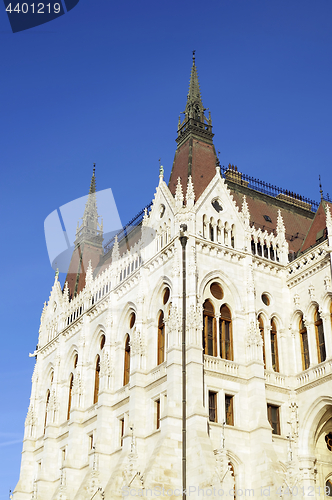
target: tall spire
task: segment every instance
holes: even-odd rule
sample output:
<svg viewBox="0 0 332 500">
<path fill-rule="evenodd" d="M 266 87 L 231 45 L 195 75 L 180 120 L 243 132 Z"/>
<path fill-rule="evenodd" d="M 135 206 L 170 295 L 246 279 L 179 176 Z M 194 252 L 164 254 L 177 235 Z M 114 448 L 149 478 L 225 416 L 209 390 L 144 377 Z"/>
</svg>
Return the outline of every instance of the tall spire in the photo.
<svg viewBox="0 0 332 500">
<path fill-rule="evenodd" d="M 184 112 L 185 116 L 183 122 L 179 121 L 178 130 L 178 136 L 177 140 L 179 146 L 181 144 L 187 139 L 189 131 L 197 136 L 204 138 L 205 141 L 212 144 L 212 124 L 210 114 L 208 120 L 204 114 L 205 109 L 202 102 L 197 70 L 195 62 L 195 51 L 193 51 L 193 58 L 187 98 L 186 107 Z"/>
<path fill-rule="evenodd" d="M 186 108 L 185 110 L 186 118 L 190 117 L 192 118 L 196 113 L 202 114 L 204 113 L 204 109 L 202 101 L 201 96 L 198 77 L 197 70 L 195 63 L 195 51 L 193 51 L 193 60 L 190 79 L 189 86 L 189 91 L 188 91 Z"/>
<path fill-rule="evenodd" d="M 210 112 L 208 118 L 205 115 L 206 110 L 203 105 L 201 95 L 195 58 L 195 51 L 193 51 L 193 58 L 186 104 L 183 120 L 179 119 L 176 142 L 177 144 L 172 170 L 169 182 L 169 188 L 174 196 L 177 188 L 178 177 L 180 176 L 183 189 L 187 190 L 189 176 L 191 176 L 193 189 L 196 201 L 215 175 L 216 171 L 217 157 L 213 143 L 212 122 Z"/>
<path fill-rule="evenodd" d="M 102 227 L 100 222 L 99 224 L 99 217 L 97 209 L 96 188 L 95 164 L 94 162 L 92 178 L 91 179 L 89 193 L 87 199 L 83 216 L 83 220 L 82 225 L 77 228 L 75 244 L 81 243 L 83 240 L 101 244 L 103 240 L 102 233 Z"/>
</svg>

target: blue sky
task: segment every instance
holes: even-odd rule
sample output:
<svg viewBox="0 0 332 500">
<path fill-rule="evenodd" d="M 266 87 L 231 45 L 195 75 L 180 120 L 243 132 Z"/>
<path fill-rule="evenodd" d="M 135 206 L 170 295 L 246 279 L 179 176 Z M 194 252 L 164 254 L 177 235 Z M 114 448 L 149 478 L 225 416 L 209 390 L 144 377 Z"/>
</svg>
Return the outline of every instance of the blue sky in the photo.
<svg viewBox="0 0 332 500">
<path fill-rule="evenodd" d="M 1 118 L 0 123 L 1 206 L 2 234 L 1 256 L 2 272 L 1 302 L 2 310 L 0 385 L 2 397 L 0 416 L 0 500 L 8 500 L 8 492 L 18 480 L 24 423 L 29 401 L 33 359 L 27 358 L 37 343 L 40 315 L 53 283 L 54 273 L 49 262 L 43 232 L 43 221 L 55 208 L 87 194 L 94 162 L 96 162 L 97 189 L 112 189 L 122 222 L 126 222 L 153 198 L 158 179 L 160 156 L 168 179 L 174 157 L 176 132 L 179 113 L 184 110 L 191 66 L 191 52 L 195 49 L 203 102 L 212 114 L 215 148 L 220 150 L 221 165 L 233 163 L 243 172 L 313 199 L 319 200 L 318 174 L 322 176 L 323 190 L 332 196 L 331 170 L 332 4 L 330 0 L 220 0 L 142 1 L 81 0 L 72 11 L 51 23 L 12 35 L 4 7 L 0 9 Z"/>
</svg>

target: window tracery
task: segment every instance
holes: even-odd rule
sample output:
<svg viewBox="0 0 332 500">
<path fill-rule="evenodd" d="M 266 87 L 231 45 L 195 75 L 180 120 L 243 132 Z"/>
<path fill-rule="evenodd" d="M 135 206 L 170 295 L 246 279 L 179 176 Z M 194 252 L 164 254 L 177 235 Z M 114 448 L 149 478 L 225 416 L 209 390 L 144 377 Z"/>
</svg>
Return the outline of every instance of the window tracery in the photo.
<svg viewBox="0 0 332 500">
<path fill-rule="evenodd" d="M 203 305 L 203 336 L 202 340 L 203 344 L 203 353 L 210 356 L 221 357 L 222 359 L 233 360 L 233 346 L 232 323 L 231 313 L 229 307 L 225 304 L 219 305 L 224 294 L 221 286 L 217 282 L 213 282 L 210 286 L 210 293 L 218 302 L 215 305 L 213 299 L 207 298 Z M 218 311 L 216 315 L 216 310 Z"/>
</svg>

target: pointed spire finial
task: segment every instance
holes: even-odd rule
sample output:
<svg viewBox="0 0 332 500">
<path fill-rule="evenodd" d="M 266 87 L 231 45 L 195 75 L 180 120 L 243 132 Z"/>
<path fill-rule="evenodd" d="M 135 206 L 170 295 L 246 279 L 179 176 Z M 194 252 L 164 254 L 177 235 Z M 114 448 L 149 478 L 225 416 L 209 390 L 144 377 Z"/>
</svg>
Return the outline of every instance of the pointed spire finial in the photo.
<svg viewBox="0 0 332 500">
<path fill-rule="evenodd" d="M 195 197 L 194 188 L 192 180 L 192 178 L 191 174 L 188 178 L 187 186 L 186 199 L 187 202 L 186 205 L 188 208 L 192 208 L 194 205 L 195 201 Z"/>
<path fill-rule="evenodd" d="M 323 200 L 323 193 L 321 181 L 321 177 L 319 174 L 319 182 L 320 190 L 321 200 Z"/>
<path fill-rule="evenodd" d="M 278 208 L 277 226 L 277 232 L 278 236 L 283 236 L 281 237 L 285 238 L 285 227 L 282 215 L 281 214 L 281 210 L 279 209 Z"/>
<path fill-rule="evenodd" d="M 326 202 L 326 225 L 329 237 L 330 236 L 332 236 L 332 218 L 330 209 L 328 204 Z"/>
<path fill-rule="evenodd" d="M 85 278 L 85 283 L 88 287 L 92 284 L 93 280 L 93 273 L 92 264 L 91 260 L 89 260 Z"/>
<path fill-rule="evenodd" d="M 243 194 L 242 211 L 241 209 L 242 216 L 247 227 L 248 226 L 250 225 L 250 214 L 248 205 L 246 200 L 246 196 L 244 195 Z"/>
<path fill-rule="evenodd" d="M 183 194 L 181 182 L 181 178 L 179 177 L 178 176 L 178 181 L 177 183 L 175 197 L 176 207 L 179 209 L 183 207 L 183 198 L 184 200 Z"/>
<path fill-rule="evenodd" d="M 112 252 L 112 262 L 119 260 L 120 256 L 119 250 L 118 237 L 116 234 Z"/>
<path fill-rule="evenodd" d="M 193 65 L 195 65 L 195 54 L 196 50 L 193 50 Z"/>
</svg>

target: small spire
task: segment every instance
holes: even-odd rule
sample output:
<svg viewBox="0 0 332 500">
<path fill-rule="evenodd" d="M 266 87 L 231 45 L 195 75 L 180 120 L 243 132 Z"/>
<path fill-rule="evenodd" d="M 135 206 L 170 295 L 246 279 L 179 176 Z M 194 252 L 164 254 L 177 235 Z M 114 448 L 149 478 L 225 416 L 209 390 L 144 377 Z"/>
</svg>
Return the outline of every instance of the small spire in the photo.
<svg viewBox="0 0 332 500">
<path fill-rule="evenodd" d="M 92 284 L 93 280 L 93 272 L 91 260 L 89 260 L 88 264 L 88 268 L 87 268 L 85 280 L 86 286 L 90 286 Z"/>
<path fill-rule="evenodd" d="M 183 198 L 184 200 L 182 188 L 180 176 L 179 178 L 178 176 L 178 180 L 176 188 L 175 198 L 176 206 L 178 209 L 183 207 Z"/>
<path fill-rule="evenodd" d="M 112 262 L 117 261 L 119 259 L 120 255 L 119 250 L 118 237 L 116 234 L 112 252 Z"/>
<path fill-rule="evenodd" d="M 159 158 L 159 176 L 162 180 L 163 179 L 164 173 L 164 168 L 161 164 L 161 158 Z"/>
<path fill-rule="evenodd" d="M 191 175 L 188 178 L 186 196 L 186 205 L 188 208 L 192 208 L 194 206 L 195 198 L 194 188 Z"/>
<path fill-rule="evenodd" d="M 331 235 L 332 237 L 332 218 L 329 206 L 326 202 L 326 228 L 327 226 L 328 235 Z"/>
<path fill-rule="evenodd" d="M 320 190 L 321 200 L 323 200 L 323 193 L 321 181 L 321 177 L 319 174 L 319 182 Z"/>
<path fill-rule="evenodd" d="M 242 211 L 241 209 L 242 216 L 246 225 L 249 226 L 250 224 L 250 214 L 248 205 L 246 200 L 246 196 L 244 194 L 243 198 L 242 207 Z"/>
<path fill-rule="evenodd" d="M 285 227 L 282 215 L 280 209 L 278 209 L 277 226 L 277 234 L 285 238 Z"/>
<path fill-rule="evenodd" d="M 196 50 L 193 50 L 193 65 L 195 65 L 195 54 Z"/>
</svg>

